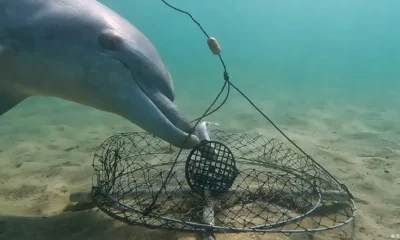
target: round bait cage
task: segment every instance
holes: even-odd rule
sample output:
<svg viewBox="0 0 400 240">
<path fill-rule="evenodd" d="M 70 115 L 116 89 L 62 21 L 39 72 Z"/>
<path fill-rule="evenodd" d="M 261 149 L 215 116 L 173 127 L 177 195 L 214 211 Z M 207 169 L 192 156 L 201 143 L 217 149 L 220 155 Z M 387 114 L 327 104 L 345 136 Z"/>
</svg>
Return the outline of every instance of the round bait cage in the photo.
<svg viewBox="0 0 400 240">
<path fill-rule="evenodd" d="M 204 141 L 193 150 L 181 150 L 147 133 L 130 133 L 116 134 L 105 141 L 96 151 L 94 159 L 95 177 L 92 190 L 92 198 L 100 209 L 112 217 L 132 225 L 144 225 L 150 227 L 172 229 L 181 231 L 204 232 L 278 232 L 288 234 L 298 232 L 316 232 L 340 227 L 354 220 L 355 207 L 352 197 L 345 186 L 340 183 L 308 156 L 295 152 L 277 139 L 269 139 L 261 135 L 229 133 L 219 130 L 212 130 L 211 136 L 212 141 Z"/>
<path fill-rule="evenodd" d="M 233 153 L 224 145 L 218 142 L 203 141 L 200 145 L 193 149 L 189 154 L 187 158 L 185 172 L 186 179 L 191 189 L 195 192 L 206 197 L 209 196 L 215 197 L 227 191 L 232 185 L 237 175 L 237 171 Z"/>
</svg>

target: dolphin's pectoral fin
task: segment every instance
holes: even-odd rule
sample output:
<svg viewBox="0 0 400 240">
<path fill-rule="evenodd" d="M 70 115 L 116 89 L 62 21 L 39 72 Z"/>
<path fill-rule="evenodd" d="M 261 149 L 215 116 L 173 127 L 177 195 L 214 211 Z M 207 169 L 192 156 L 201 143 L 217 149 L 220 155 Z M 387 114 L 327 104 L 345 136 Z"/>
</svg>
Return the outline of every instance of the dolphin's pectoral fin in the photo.
<svg viewBox="0 0 400 240">
<path fill-rule="evenodd" d="M 26 98 L 25 96 L 10 94 L 11 93 L 6 93 L 0 92 L 0 116 L 2 115 L 17 105 L 21 102 Z"/>
</svg>

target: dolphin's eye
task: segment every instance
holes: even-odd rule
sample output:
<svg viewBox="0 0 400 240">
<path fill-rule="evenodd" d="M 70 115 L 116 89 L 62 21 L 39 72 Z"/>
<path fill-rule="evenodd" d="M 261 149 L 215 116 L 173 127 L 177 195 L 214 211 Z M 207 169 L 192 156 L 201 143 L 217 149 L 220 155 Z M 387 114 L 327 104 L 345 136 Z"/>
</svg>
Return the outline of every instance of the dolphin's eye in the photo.
<svg viewBox="0 0 400 240">
<path fill-rule="evenodd" d="M 121 44 L 122 40 L 120 36 L 117 34 L 113 32 L 105 32 L 100 35 L 98 40 L 100 45 L 107 50 L 116 51 Z"/>
</svg>

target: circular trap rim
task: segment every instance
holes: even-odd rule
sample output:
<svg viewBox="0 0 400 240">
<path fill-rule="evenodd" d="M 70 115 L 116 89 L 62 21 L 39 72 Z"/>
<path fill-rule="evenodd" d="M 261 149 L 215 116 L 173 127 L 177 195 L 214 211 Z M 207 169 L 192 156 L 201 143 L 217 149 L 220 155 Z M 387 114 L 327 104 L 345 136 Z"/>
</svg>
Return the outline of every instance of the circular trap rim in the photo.
<svg viewBox="0 0 400 240">
<path fill-rule="evenodd" d="M 318 228 L 302 229 L 273 229 L 275 228 L 282 227 L 288 224 L 297 222 L 307 217 L 318 209 L 323 202 L 323 194 L 307 179 L 300 177 L 294 172 L 283 170 L 285 169 L 276 168 L 281 171 L 284 171 L 297 179 L 301 179 L 311 186 L 310 189 L 314 189 L 317 200 L 307 212 L 285 220 L 268 224 L 262 224 L 251 227 L 227 227 L 221 226 L 182 220 L 151 213 L 147 214 L 142 210 L 118 201 L 118 200 L 104 191 L 98 186 L 102 186 L 99 170 L 95 168 L 98 187 L 97 185 L 92 187 L 92 199 L 101 211 L 113 218 L 131 225 L 141 225 L 150 228 L 159 228 L 189 232 L 205 232 L 209 231 L 230 233 L 239 232 L 279 233 L 293 233 L 316 232 L 329 230 L 339 228 L 354 221 L 357 209 L 354 200 L 349 198 L 350 202 L 348 204 L 353 214 L 348 215 L 347 219 L 332 225 Z M 127 133 L 117 134 L 104 141 L 96 151 L 93 161 L 94 167 L 98 151 L 108 142 L 111 140 L 131 134 L 153 138 L 154 136 L 145 132 L 132 133 Z M 141 215 L 136 218 L 125 218 L 118 215 L 119 213 L 129 211 Z M 153 225 L 141 220 L 140 216 L 150 219 L 158 219 L 161 223 L 157 225 Z M 177 152 L 166 151 L 166 153 L 160 151 L 156 153 L 146 153 L 143 155 L 154 154 L 173 154 Z M 103 198 L 113 206 L 103 206 L 101 201 L 97 197 Z M 243 157 L 237 157 L 238 163 L 243 161 L 246 162 L 247 159 Z M 252 163 L 256 165 L 260 164 L 267 168 L 266 163 Z M 219 133 L 228 134 L 223 131 L 218 130 Z M 171 227 L 174 223 L 181 225 Z M 270 168 L 275 169 L 273 163 Z M 166 162 L 160 165 L 171 164 Z M 194 192 L 192 196 L 197 196 Z M 140 169 L 135 169 L 135 171 Z"/>
</svg>

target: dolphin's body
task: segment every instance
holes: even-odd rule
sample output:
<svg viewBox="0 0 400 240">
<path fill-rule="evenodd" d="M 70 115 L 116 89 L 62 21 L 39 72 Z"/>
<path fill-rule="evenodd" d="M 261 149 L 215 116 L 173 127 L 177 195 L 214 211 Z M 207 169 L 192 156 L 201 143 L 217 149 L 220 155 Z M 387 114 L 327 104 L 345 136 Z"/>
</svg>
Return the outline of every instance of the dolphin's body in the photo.
<svg viewBox="0 0 400 240">
<path fill-rule="evenodd" d="M 0 0 L 0 116 L 27 98 L 35 95 L 56 97 L 119 115 L 160 138 L 176 146 L 187 148 L 192 148 L 200 142 L 195 134 L 187 138 L 192 126 L 181 116 L 174 102 L 174 91 L 170 74 L 152 43 L 138 30 L 125 19 L 96 0 Z M 186 140 L 186 145 L 181 144 Z"/>
</svg>

